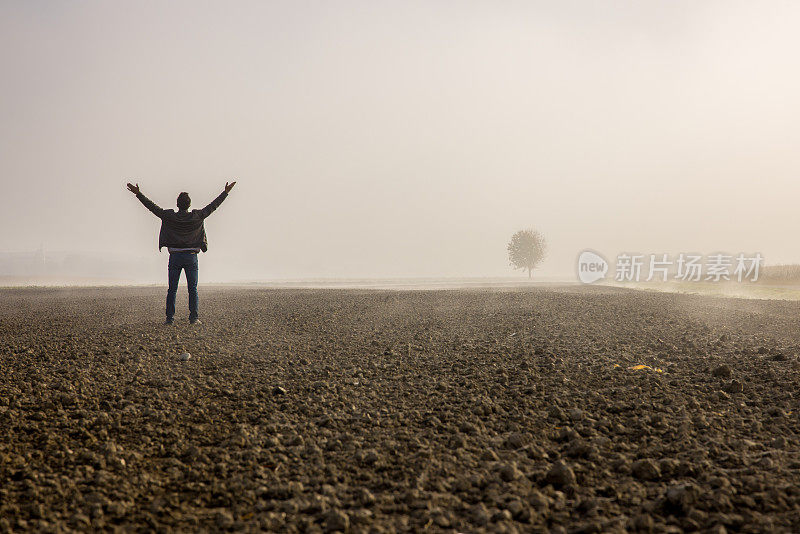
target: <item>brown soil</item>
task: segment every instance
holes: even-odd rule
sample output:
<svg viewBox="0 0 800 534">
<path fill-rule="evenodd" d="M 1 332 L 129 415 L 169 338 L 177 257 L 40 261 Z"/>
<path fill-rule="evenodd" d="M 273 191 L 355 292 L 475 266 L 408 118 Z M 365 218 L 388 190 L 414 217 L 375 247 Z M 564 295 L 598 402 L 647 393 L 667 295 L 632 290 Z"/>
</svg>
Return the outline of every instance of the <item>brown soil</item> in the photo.
<svg viewBox="0 0 800 534">
<path fill-rule="evenodd" d="M 460 531 L 533 532 L 696 531 L 788 532 L 800 530 L 800 409 L 797 389 L 800 376 L 800 303 L 740 300 L 595 288 L 423 291 L 201 289 L 201 326 L 190 326 L 184 317 L 172 326 L 162 326 L 163 289 L 108 289 L 8 289 L 0 293 L 0 531 L 171 530 L 327 532 Z M 180 294 L 179 309 L 185 313 L 186 295 Z"/>
</svg>

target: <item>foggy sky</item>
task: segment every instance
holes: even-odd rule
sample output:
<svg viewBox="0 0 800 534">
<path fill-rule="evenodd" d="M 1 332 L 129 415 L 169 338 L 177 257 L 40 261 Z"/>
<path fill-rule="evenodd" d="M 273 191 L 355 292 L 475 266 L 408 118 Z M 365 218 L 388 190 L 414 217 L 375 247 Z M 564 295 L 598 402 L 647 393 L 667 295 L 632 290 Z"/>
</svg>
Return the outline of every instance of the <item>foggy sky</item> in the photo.
<svg viewBox="0 0 800 534">
<path fill-rule="evenodd" d="M 797 231 L 800 220 L 800 68 L 800 5 L 789 2 L 569 2 L 424 2 L 3 2 L 0 6 L 0 251 L 46 249 L 133 258 L 157 258 L 158 221 L 124 188 L 127 181 L 138 182 L 145 194 L 164 208 L 174 207 L 178 191 L 189 191 L 196 209 L 213 200 L 228 180 L 239 180 L 227 201 L 206 222 L 210 250 L 200 258 L 201 281 L 346 276 L 511 276 L 504 247 L 514 230 L 534 226 L 548 237 L 551 251 L 542 274 L 572 274 L 577 253 L 587 247 L 606 253 L 761 252 L 769 264 L 800 261 Z"/>
</svg>

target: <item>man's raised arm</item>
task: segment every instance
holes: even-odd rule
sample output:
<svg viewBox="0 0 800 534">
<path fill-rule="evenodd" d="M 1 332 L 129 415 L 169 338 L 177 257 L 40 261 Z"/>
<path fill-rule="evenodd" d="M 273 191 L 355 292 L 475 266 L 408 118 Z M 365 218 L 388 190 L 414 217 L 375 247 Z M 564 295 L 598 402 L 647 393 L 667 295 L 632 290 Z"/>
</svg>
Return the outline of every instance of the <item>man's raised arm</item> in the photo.
<svg viewBox="0 0 800 534">
<path fill-rule="evenodd" d="M 128 182 L 127 186 L 128 190 L 135 194 L 142 204 L 155 215 L 160 218 L 164 217 L 163 216 L 164 210 L 158 206 L 153 202 L 141 193 L 138 184 L 134 185 Z"/>
<path fill-rule="evenodd" d="M 230 191 L 236 183 L 235 181 L 230 183 L 226 182 L 226 184 L 223 192 L 209 204 L 200 211 L 203 218 L 207 217 L 216 210 L 219 206 L 225 199 Z"/>
</svg>

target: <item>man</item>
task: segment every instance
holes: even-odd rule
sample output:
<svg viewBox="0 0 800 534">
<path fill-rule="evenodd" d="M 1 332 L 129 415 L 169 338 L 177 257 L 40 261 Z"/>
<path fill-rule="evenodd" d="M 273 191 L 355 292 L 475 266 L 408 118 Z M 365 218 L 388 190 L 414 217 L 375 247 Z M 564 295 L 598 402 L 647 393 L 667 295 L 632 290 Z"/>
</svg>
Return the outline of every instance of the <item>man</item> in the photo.
<svg viewBox="0 0 800 534">
<path fill-rule="evenodd" d="M 225 199 L 237 182 L 226 183 L 222 193 L 207 206 L 201 210 L 188 211 L 192 201 L 187 192 L 181 192 L 177 199 L 178 211 L 162 209 L 141 193 L 138 184 L 127 183 L 127 187 L 141 202 L 148 209 L 162 220 L 159 238 L 159 250 L 166 246 L 170 254 L 168 268 L 168 289 L 166 301 L 166 325 L 172 324 L 175 312 L 175 302 L 181 270 L 185 271 L 188 288 L 190 317 L 190 324 L 200 324 L 197 288 L 198 278 L 198 262 L 197 253 L 207 251 L 207 242 L 204 226 L 204 219 L 214 212 Z"/>
</svg>

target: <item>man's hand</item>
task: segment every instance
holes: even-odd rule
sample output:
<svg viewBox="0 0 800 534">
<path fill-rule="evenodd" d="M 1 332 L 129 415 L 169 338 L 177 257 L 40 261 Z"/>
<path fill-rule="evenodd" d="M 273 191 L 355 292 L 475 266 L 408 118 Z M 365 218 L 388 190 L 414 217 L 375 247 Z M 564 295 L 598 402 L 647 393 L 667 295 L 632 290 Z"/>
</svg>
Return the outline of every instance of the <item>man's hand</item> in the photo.
<svg viewBox="0 0 800 534">
<path fill-rule="evenodd" d="M 133 193 L 138 195 L 140 192 L 140 190 L 138 184 L 134 185 L 130 183 L 127 183 L 127 188 Z"/>
<path fill-rule="evenodd" d="M 235 181 L 230 183 L 226 182 L 226 184 L 224 188 L 225 193 L 229 193 L 233 188 L 235 186 L 236 182 Z"/>
</svg>

